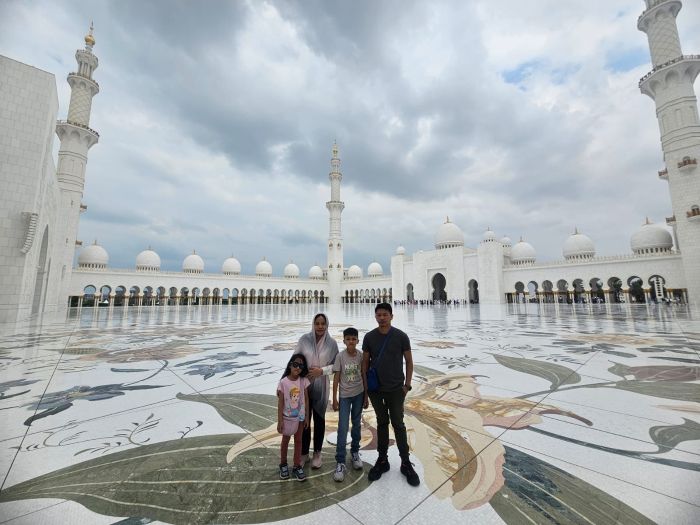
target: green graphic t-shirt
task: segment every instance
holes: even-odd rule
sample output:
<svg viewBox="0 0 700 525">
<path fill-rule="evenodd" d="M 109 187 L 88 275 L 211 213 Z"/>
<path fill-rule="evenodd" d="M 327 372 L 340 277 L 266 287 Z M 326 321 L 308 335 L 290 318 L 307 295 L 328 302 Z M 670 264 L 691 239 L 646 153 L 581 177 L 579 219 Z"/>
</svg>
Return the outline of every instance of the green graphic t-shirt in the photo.
<svg viewBox="0 0 700 525">
<path fill-rule="evenodd" d="M 350 356 L 345 349 L 336 357 L 333 367 L 333 372 L 340 372 L 339 398 L 353 397 L 363 392 L 364 390 L 361 371 L 362 359 L 362 352 L 358 349 L 355 356 Z"/>
</svg>

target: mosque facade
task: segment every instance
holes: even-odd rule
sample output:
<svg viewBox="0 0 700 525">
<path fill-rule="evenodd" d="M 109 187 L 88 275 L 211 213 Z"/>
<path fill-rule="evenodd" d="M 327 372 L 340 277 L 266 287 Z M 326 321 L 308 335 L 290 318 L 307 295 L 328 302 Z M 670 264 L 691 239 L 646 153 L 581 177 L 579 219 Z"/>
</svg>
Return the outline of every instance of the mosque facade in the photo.
<svg viewBox="0 0 700 525">
<path fill-rule="evenodd" d="M 451 301 L 498 304 L 508 302 L 700 302 L 700 171 L 697 166 L 700 153 L 700 126 L 693 84 L 700 70 L 700 55 L 683 55 L 675 20 L 682 5 L 679 0 L 646 0 L 646 8 L 638 20 L 638 29 L 648 35 L 653 69 L 639 81 L 639 89 L 656 103 L 664 164 L 657 176 L 668 182 L 672 211 L 664 226 L 646 220 L 630 239 L 631 253 L 613 256 L 598 256 L 592 239 L 576 229 L 564 242 L 561 261 L 538 262 L 534 247 L 521 238 L 516 244 L 488 229 L 476 248 L 467 247 L 461 229 L 447 218 L 437 229 L 433 248 L 409 254 L 400 245 L 391 259 L 390 275 L 375 261 L 364 272 L 358 265 L 345 266 L 342 230 L 341 170 L 338 146 L 334 144 L 331 156 L 328 244 L 326 266 L 312 266 L 305 275 L 291 260 L 277 277 L 270 263 L 263 259 L 256 266 L 254 274 L 245 274 L 234 256 L 223 261 L 220 273 L 204 273 L 204 261 L 195 251 L 184 258 L 181 271 L 162 271 L 160 256 L 150 247 L 137 255 L 133 269 L 111 269 L 107 250 L 96 243 L 81 248 L 73 268 L 80 214 L 88 209 L 81 203 L 89 149 L 98 142 L 99 134 L 90 127 L 91 100 L 100 90 L 92 76 L 98 65 L 92 31 L 85 37 L 85 48 L 76 52 L 77 71 L 68 75 L 71 97 L 66 120 L 56 121 L 58 107 L 54 75 L 0 56 L 1 114 L 10 116 L 1 123 L 9 131 L 0 143 L 0 157 L 6 161 L 0 174 L 3 191 L 0 196 L 1 232 L 0 284 L 6 292 L 0 296 L 0 322 L 14 321 L 67 306 L 84 307 L 103 305 L 110 307 L 267 303 L 282 304 L 306 302 Z M 57 166 L 52 157 L 54 131 L 60 142 Z"/>
</svg>

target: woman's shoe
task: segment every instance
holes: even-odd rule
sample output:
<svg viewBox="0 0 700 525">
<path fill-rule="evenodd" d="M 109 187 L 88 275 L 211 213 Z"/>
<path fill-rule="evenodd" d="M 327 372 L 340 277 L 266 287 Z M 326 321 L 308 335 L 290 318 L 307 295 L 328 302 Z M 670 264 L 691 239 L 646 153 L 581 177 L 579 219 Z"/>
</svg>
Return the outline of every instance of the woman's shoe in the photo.
<svg viewBox="0 0 700 525">
<path fill-rule="evenodd" d="M 312 457 L 311 464 L 312 469 L 319 469 L 322 465 L 322 463 L 321 452 L 314 452 Z"/>
</svg>

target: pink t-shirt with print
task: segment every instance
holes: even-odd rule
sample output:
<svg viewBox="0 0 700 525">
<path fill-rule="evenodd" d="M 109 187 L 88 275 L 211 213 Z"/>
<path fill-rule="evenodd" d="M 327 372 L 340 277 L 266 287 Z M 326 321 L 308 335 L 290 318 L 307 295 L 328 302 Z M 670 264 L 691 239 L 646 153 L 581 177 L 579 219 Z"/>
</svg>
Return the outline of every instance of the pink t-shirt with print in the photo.
<svg viewBox="0 0 700 525">
<path fill-rule="evenodd" d="M 283 398 L 283 416 L 287 418 L 292 418 L 296 417 L 301 421 L 305 421 L 305 397 L 304 392 L 310 383 L 308 379 L 304 377 L 300 377 L 295 380 L 293 380 L 288 376 L 281 379 L 277 388 L 277 392 L 282 392 Z"/>
</svg>

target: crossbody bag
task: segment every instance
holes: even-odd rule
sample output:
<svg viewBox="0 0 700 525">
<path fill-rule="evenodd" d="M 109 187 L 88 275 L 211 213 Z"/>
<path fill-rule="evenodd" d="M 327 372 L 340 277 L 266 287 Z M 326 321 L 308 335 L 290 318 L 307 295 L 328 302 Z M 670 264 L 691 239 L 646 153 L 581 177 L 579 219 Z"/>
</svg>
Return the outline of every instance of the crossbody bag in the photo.
<svg viewBox="0 0 700 525">
<path fill-rule="evenodd" d="M 380 360 L 382 356 L 387 342 L 392 332 L 393 328 L 392 326 L 387 334 L 381 347 L 379 354 L 371 367 L 367 370 L 367 386 L 368 392 L 374 392 L 378 391 L 380 386 L 379 383 L 378 372 L 376 367 Z"/>
</svg>

